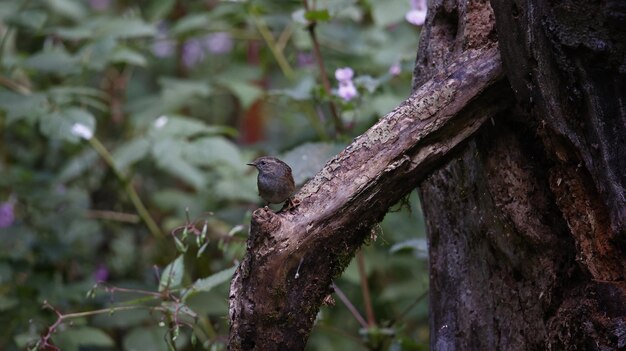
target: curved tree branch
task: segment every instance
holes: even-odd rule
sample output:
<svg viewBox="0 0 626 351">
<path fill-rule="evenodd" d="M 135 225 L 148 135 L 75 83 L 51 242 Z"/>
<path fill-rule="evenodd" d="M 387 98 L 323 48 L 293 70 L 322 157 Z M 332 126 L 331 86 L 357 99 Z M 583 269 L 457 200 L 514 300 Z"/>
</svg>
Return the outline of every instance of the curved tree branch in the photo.
<svg viewBox="0 0 626 351">
<path fill-rule="evenodd" d="M 348 264 L 356 251 L 368 236 L 373 225 L 381 221 L 389 208 L 412 190 L 435 167 L 449 158 L 452 150 L 470 136 L 486 121 L 511 104 L 512 95 L 504 79 L 498 49 L 494 46 L 467 50 L 443 71 L 427 81 L 406 100 L 330 161 L 296 196 L 301 205 L 290 212 L 276 214 L 269 210 L 259 208 L 253 214 L 247 254 L 236 272 L 231 284 L 229 313 L 231 325 L 229 343 L 230 350 L 303 350 L 322 301 L 331 290 L 332 279 L 338 276 Z M 302 259 L 299 276 L 294 275 Z"/>
</svg>

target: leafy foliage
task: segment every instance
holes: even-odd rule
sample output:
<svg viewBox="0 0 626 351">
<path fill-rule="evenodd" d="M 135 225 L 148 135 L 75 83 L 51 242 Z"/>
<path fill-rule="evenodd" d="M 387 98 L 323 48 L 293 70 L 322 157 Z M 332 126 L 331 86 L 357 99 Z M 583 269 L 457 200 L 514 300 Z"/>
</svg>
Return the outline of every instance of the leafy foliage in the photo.
<svg viewBox="0 0 626 351">
<path fill-rule="evenodd" d="M 261 154 L 279 155 L 292 165 L 296 179 L 301 185 L 349 142 L 409 94 L 412 62 L 420 30 L 403 20 L 409 1 L 359 2 L 351 0 L 311 3 L 258 1 L 238 2 L 155 0 L 5 0 L 0 3 L 0 236 L 0 344 L 10 351 L 31 346 L 54 325 L 48 343 L 64 350 L 97 349 L 223 349 L 227 331 L 227 295 L 229 278 L 244 253 L 246 233 L 251 211 L 259 205 L 254 172 L 244 164 Z M 360 285 L 369 284 L 378 327 L 363 330 L 342 304 L 322 309 L 308 349 L 421 349 L 427 344 L 426 304 L 408 308 L 428 287 L 423 251 L 423 224 L 413 195 L 414 211 L 391 212 L 374 234 L 379 237 L 364 249 L 367 269 L 365 277 L 352 265 L 336 283 L 360 311 L 365 309 Z M 338 95 L 334 69 L 351 66 L 358 95 L 347 102 Z M 314 23 L 321 54 L 318 58 L 308 29 Z M 325 67 L 331 89 L 325 88 L 319 65 Z"/>
</svg>

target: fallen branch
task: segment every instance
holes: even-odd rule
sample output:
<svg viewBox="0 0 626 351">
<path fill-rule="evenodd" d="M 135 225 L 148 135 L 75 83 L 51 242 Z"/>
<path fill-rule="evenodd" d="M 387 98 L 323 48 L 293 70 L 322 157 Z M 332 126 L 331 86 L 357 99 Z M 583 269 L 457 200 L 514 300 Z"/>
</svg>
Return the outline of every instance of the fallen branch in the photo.
<svg viewBox="0 0 626 351">
<path fill-rule="evenodd" d="M 230 293 L 230 326 L 229 346 L 230 350 L 303 350 L 322 301 L 331 291 L 330 284 L 346 267 L 375 224 L 381 221 L 388 209 L 410 191 L 439 164 L 443 162 L 453 149 L 469 137 L 486 121 L 510 104 L 508 85 L 504 79 L 498 49 L 493 47 L 467 51 L 445 70 L 421 86 L 406 100 L 326 164 L 324 168 L 295 195 L 301 204 L 294 211 L 277 214 L 262 208 L 253 213 L 247 254 L 234 275 Z"/>
</svg>

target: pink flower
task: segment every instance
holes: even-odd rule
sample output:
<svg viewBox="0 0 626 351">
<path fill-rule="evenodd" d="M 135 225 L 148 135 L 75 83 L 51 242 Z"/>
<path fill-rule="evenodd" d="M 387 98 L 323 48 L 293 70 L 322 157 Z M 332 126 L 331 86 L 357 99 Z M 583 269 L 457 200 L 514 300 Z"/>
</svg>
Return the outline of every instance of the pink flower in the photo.
<svg viewBox="0 0 626 351">
<path fill-rule="evenodd" d="M 111 3 L 111 1 L 109 0 L 90 0 L 89 2 L 90 6 L 93 10 L 100 11 L 106 10 L 110 7 Z"/>
<path fill-rule="evenodd" d="M 344 67 L 346 68 L 340 68 L 335 71 L 335 75 L 336 79 L 340 82 L 348 81 L 352 81 L 351 80 L 354 74 L 353 70 L 349 67 Z"/>
<path fill-rule="evenodd" d="M 183 45 L 182 56 L 182 60 L 186 67 L 192 67 L 204 60 L 206 55 L 200 40 L 196 38 L 193 38 L 186 41 Z"/>
<path fill-rule="evenodd" d="M 299 67 L 303 67 L 311 65 L 315 63 L 315 59 L 313 55 L 309 52 L 298 52 L 296 57 L 297 59 L 297 63 Z"/>
<path fill-rule="evenodd" d="M 14 207 L 13 202 L 10 201 L 0 204 L 0 228 L 5 228 L 10 227 L 13 223 L 15 218 L 14 211 Z"/>
<path fill-rule="evenodd" d="M 355 97 L 358 96 L 358 92 L 351 78 L 354 76 L 354 71 L 349 67 L 345 67 L 336 69 L 335 73 L 335 77 L 339 82 L 339 87 L 337 91 L 337 95 L 346 101 L 349 101 Z"/>
<path fill-rule="evenodd" d="M 101 263 L 94 272 L 93 275 L 96 282 L 103 282 L 107 280 L 109 276 L 109 271 L 106 265 Z"/>
<path fill-rule="evenodd" d="M 405 19 L 410 23 L 414 25 L 419 26 L 424 25 L 427 13 L 427 5 L 425 0 L 411 0 L 411 10 L 405 15 Z"/>
<path fill-rule="evenodd" d="M 155 37 L 155 40 L 152 44 L 152 51 L 155 56 L 161 58 L 171 57 L 175 53 L 176 45 L 175 41 L 170 38 L 169 27 L 166 22 L 161 22 L 157 27 L 157 33 Z"/>
<path fill-rule="evenodd" d="M 358 92 L 356 88 L 351 80 L 347 80 L 345 81 L 340 81 L 339 86 L 338 92 L 337 93 L 343 100 L 348 101 L 352 100 L 354 97 L 358 96 Z"/>
<path fill-rule="evenodd" d="M 204 37 L 204 43 L 206 48 L 210 53 L 218 55 L 223 54 L 229 53 L 233 48 L 234 44 L 230 33 L 226 32 L 215 32 L 217 33 L 210 34 Z"/>
<path fill-rule="evenodd" d="M 393 76 L 398 76 L 401 72 L 401 67 L 399 62 L 396 62 L 390 66 L 389 70 L 389 74 Z"/>
</svg>

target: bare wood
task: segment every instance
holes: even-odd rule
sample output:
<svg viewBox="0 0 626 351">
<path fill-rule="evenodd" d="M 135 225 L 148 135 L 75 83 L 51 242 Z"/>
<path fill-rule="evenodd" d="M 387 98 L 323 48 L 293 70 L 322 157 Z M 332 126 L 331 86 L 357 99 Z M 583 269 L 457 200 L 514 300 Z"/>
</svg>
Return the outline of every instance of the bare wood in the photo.
<svg viewBox="0 0 626 351">
<path fill-rule="evenodd" d="M 264 209 L 258 209 L 253 214 L 247 254 L 232 279 L 230 297 L 230 328 L 229 346 L 231 350 L 299 350 L 304 348 L 323 298 L 329 293 L 332 280 L 341 273 L 370 232 L 372 227 L 382 219 L 389 208 L 414 188 L 432 169 L 445 160 L 452 150 L 470 136 L 487 120 L 510 104 L 510 91 L 504 79 L 497 47 L 482 48 L 465 52 L 442 72 L 426 82 L 407 99 L 334 158 L 296 195 L 301 205 L 291 212 L 276 214 Z M 299 274 L 296 279 L 296 270 L 301 262 Z"/>
</svg>

